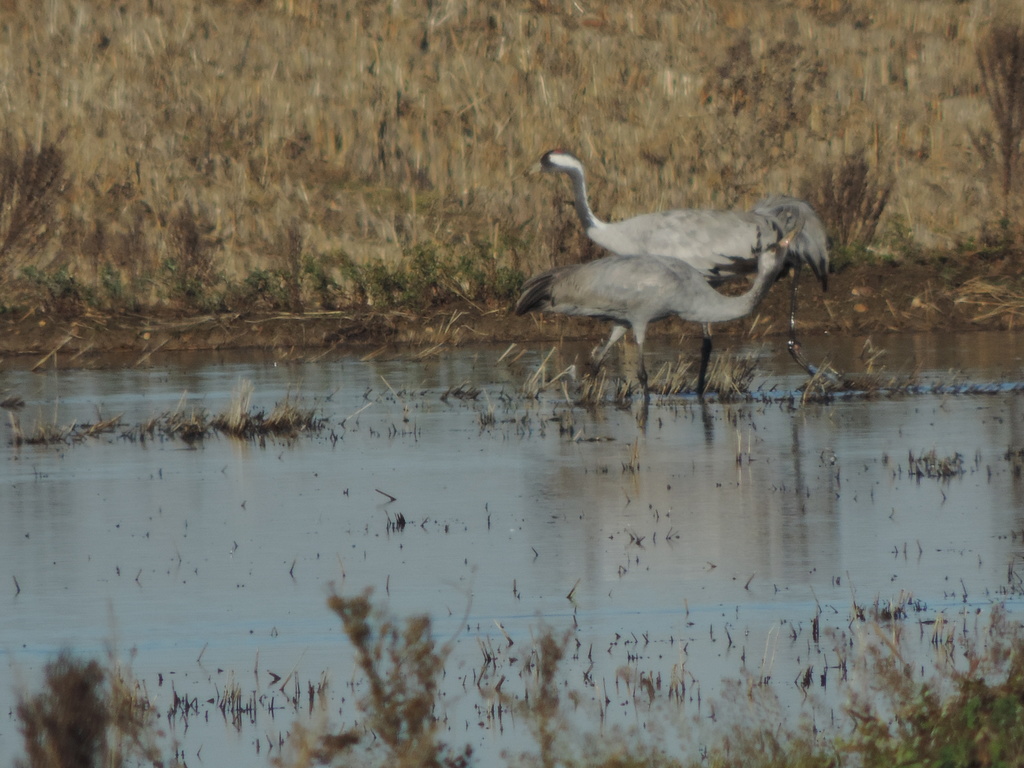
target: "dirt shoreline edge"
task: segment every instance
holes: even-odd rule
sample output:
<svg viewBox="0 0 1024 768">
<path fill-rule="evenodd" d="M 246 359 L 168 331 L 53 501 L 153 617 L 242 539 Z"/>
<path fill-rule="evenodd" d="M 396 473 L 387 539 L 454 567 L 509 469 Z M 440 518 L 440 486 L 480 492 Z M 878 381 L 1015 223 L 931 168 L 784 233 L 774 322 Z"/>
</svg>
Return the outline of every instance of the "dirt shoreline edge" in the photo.
<svg viewBox="0 0 1024 768">
<path fill-rule="evenodd" d="M 338 349 L 365 350 L 383 346 L 460 346 L 472 343 L 520 343 L 601 338 L 606 331 L 604 324 L 587 319 L 512 315 L 508 306 L 481 306 L 464 301 L 413 313 L 407 310 L 381 311 L 363 306 L 341 311 L 297 313 L 263 312 L 192 316 L 178 312 L 154 316 L 89 314 L 73 317 L 56 317 L 36 311 L 0 318 L 0 356 L 7 358 L 49 355 L 57 358 L 59 367 L 73 367 L 96 354 L 134 352 L 270 349 Z M 939 331 L 1012 330 L 1024 322 L 1024 299 L 1008 300 L 984 291 L 965 291 L 965 283 L 951 289 L 930 265 L 873 266 L 864 265 L 833 274 L 829 291 L 823 294 L 811 280 L 800 281 L 798 327 L 800 334 L 842 333 L 854 335 Z M 782 279 L 752 316 L 716 326 L 715 335 L 767 338 L 786 334 L 788 326 L 788 278 Z M 690 338 L 700 333 L 696 326 L 673 319 L 651 327 L 651 338 Z"/>
</svg>

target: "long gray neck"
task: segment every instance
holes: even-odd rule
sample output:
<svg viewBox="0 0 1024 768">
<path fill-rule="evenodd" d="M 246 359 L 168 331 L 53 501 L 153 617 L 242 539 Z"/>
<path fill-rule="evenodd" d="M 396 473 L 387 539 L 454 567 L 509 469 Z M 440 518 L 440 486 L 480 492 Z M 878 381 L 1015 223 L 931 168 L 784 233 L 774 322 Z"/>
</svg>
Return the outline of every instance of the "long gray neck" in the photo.
<svg viewBox="0 0 1024 768">
<path fill-rule="evenodd" d="M 702 281 L 703 286 L 707 289 L 708 304 L 701 314 L 701 322 L 722 322 L 740 318 L 750 314 L 761 301 L 769 290 L 783 266 L 785 253 L 779 254 L 772 251 L 762 254 L 759 258 L 758 272 L 750 290 L 738 296 L 728 297 L 722 295 Z"/>
<path fill-rule="evenodd" d="M 602 228 L 606 223 L 596 218 L 588 202 L 585 178 L 582 170 L 575 168 L 562 169 L 571 179 L 574 195 L 574 206 L 581 222 L 585 229 Z"/>
</svg>

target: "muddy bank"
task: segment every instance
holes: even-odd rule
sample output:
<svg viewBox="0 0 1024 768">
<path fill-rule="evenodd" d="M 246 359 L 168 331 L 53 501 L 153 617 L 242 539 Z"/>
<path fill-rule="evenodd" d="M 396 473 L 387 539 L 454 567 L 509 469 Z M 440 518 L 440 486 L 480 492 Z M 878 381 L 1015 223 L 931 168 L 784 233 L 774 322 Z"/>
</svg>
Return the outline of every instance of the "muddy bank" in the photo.
<svg viewBox="0 0 1024 768">
<path fill-rule="evenodd" d="M 364 307 L 332 312 L 311 312 L 301 315 L 276 313 L 140 316 L 132 315 L 57 317 L 32 311 L 0 320 L 0 354 L 9 359 L 18 356 L 47 356 L 46 364 L 64 366 L 86 365 L 97 355 L 109 352 L 135 352 L 141 355 L 162 351 L 273 348 L 285 355 L 294 350 L 345 349 L 370 351 L 383 345 L 448 346 L 487 342 L 504 343 L 602 337 L 604 324 L 584 319 L 511 315 L 509 306 L 485 306 L 463 303 L 432 308 L 420 314 L 406 310 L 382 311 Z M 965 265 L 859 265 L 830 276 L 829 290 L 824 293 L 807 275 L 801 279 L 798 327 L 803 334 L 992 330 L 1015 328 L 1024 318 L 1024 296 L 1005 285 L 1019 284 L 1020 267 L 1003 262 L 976 264 L 980 275 L 974 277 Z M 790 279 L 783 278 L 752 317 L 717 326 L 715 334 L 768 337 L 786 334 Z M 698 334 L 697 326 L 672 320 L 652 327 L 653 337 L 674 338 Z"/>
</svg>

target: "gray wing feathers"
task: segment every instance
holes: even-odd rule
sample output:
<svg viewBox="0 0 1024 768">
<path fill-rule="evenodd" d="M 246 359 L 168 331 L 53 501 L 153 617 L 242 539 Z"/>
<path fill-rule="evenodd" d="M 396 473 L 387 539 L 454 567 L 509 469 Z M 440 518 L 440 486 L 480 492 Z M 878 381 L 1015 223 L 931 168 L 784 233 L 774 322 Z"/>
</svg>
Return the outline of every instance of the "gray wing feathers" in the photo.
<svg viewBox="0 0 1024 768">
<path fill-rule="evenodd" d="M 574 268 L 571 266 L 564 266 L 545 271 L 530 278 L 523 284 L 522 291 L 514 309 L 515 315 L 521 315 L 533 311 L 543 310 L 550 306 L 552 287 L 557 277 Z"/>
<path fill-rule="evenodd" d="M 581 315 L 615 321 L 628 325 L 651 322 L 675 314 L 690 320 L 701 320 L 707 311 L 729 312 L 728 300 L 716 293 L 693 267 L 677 259 L 629 255 L 615 255 L 582 264 L 549 270 L 527 281 L 515 309 L 516 315 L 532 311 L 545 311 L 568 315 Z"/>
<path fill-rule="evenodd" d="M 609 257 L 586 263 L 561 278 L 552 293 L 553 310 L 569 314 L 590 314 L 611 318 L 623 317 L 643 306 L 653 307 L 665 304 L 685 286 L 685 280 L 680 280 L 672 268 L 659 260 L 627 255 Z M 589 308 L 581 313 L 580 308 Z M 698 277 L 697 282 L 704 282 Z"/>
<path fill-rule="evenodd" d="M 713 282 L 721 282 L 734 276 L 756 270 L 756 257 L 766 245 L 766 237 L 773 243 L 777 236 L 772 233 L 773 226 L 764 216 L 756 213 L 694 209 L 682 209 L 642 215 L 591 230 L 587 233 L 598 244 L 614 253 L 654 255 L 682 260 L 699 271 L 704 278 Z"/>
<path fill-rule="evenodd" d="M 761 252 L 802 221 L 803 227 L 788 249 L 788 262 L 808 264 L 824 288 L 828 277 L 828 238 L 821 219 L 809 204 L 792 196 L 776 195 L 759 202 L 751 212 L 686 209 L 647 214 L 589 229 L 588 234 L 595 243 L 616 254 L 637 254 L 661 256 L 682 260 L 698 270 L 705 279 L 716 285 L 736 276 L 756 271 L 756 259 Z"/>
</svg>

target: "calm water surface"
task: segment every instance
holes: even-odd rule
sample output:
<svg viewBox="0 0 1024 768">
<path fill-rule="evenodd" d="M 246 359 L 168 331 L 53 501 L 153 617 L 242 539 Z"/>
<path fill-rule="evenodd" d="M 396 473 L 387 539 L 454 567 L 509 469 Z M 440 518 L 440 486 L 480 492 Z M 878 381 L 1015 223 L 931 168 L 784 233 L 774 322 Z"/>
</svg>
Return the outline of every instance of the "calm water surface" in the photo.
<svg viewBox="0 0 1024 768">
<path fill-rule="evenodd" d="M 333 590 L 351 596 L 371 587 L 378 604 L 398 617 L 429 613 L 439 640 L 454 639 L 442 705 L 451 743 L 517 750 L 517 736 L 483 716 L 474 680 L 484 664 L 481 643 L 499 654 L 507 693 L 522 693 L 521 663 L 541 627 L 571 632 L 581 651 L 563 669 L 567 684 L 595 700 L 611 698 L 606 722 L 629 726 L 639 718 L 621 670 L 687 683 L 678 718 L 695 718 L 728 678 L 769 677 L 780 696 L 799 704 L 794 681 L 811 666 L 816 680 L 834 660 L 830 645 L 811 641 L 811 621 L 820 613 L 824 628 L 855 636 L 851 606 L 914 602 L 906 627 L 925 637 L 938 613 L 965 626 L 996 601 L 1021 609 L 1011 570 L 1024 553 L 1024 483 L 1004 457 L 1008 447 L 1024 448 L 1024 394 L 922 395 L 810 405 L 783 401 L 702 407 L 691 398 L 655 398 L 645 433 L 627 408 L 570 409 L 556 391 L 523 400 L 518 390 L 551 348 L 498 362 L 503 349 L 458 349 L 427 360 L 333 357 L 307 362 L 231 356 L 166 356 L 146 363 L 35 373 L 8 366 L 0 384 L 25 398 L 20 425 L 88 423 L 121 414 L 123 429 L 75 444 L 13 447 L 11 425 L 0 427 L 0 648 L 6 680 L 0 688 L 0 761 L 7 765 L 20 750 L 14 707 L 18 689 L 38 690 L 42 666 L 63 648 L 103 659 L 112 646 L 165 714 L 177 693 L 205 701 L 233 681 L 246 693 L 284 698 L 270 673 L 303 686 L 329 679 L 332 722 L 346 726 L 360 721 L 354 702 L 362 691 L 347 642 L 324 601 Z M 241 378 L 254 384 L 253 405 L 267 409 L 290 394 L 325 417 L 328 427 L 317 436 L 259 444 L 212 436 L 191 448 L 180 440 L 122 438 L 131 426 L 184 406 L 224 412 Z M 919 371 L 923 381 L 1021 382 L 1024 337 L 1011 334 L 874 338 L 890 371 Z M 296 717 L 291 708 L 232 727 L 215 711 L 208 721 L 160 718 L 191 764 L 264 764 Z M 788 356 L 758 345 L 738 350 L 762 355 L 757 387 L 778 396 L 803 382 Z M 819 338 L 804 343 L 811 359 L 829 355 L 840 370 L 863 370 L 864 339 Z M 940 459 L 961 454 L 965 473 L 949 480 L 912 478 L 908 456 L 934 451 Z M 467 382 L 482 390 L 475 399 L 442 396 Z M 387 526 L 401 514 L 411 524 L 398 533 Z"/>
</svg>

